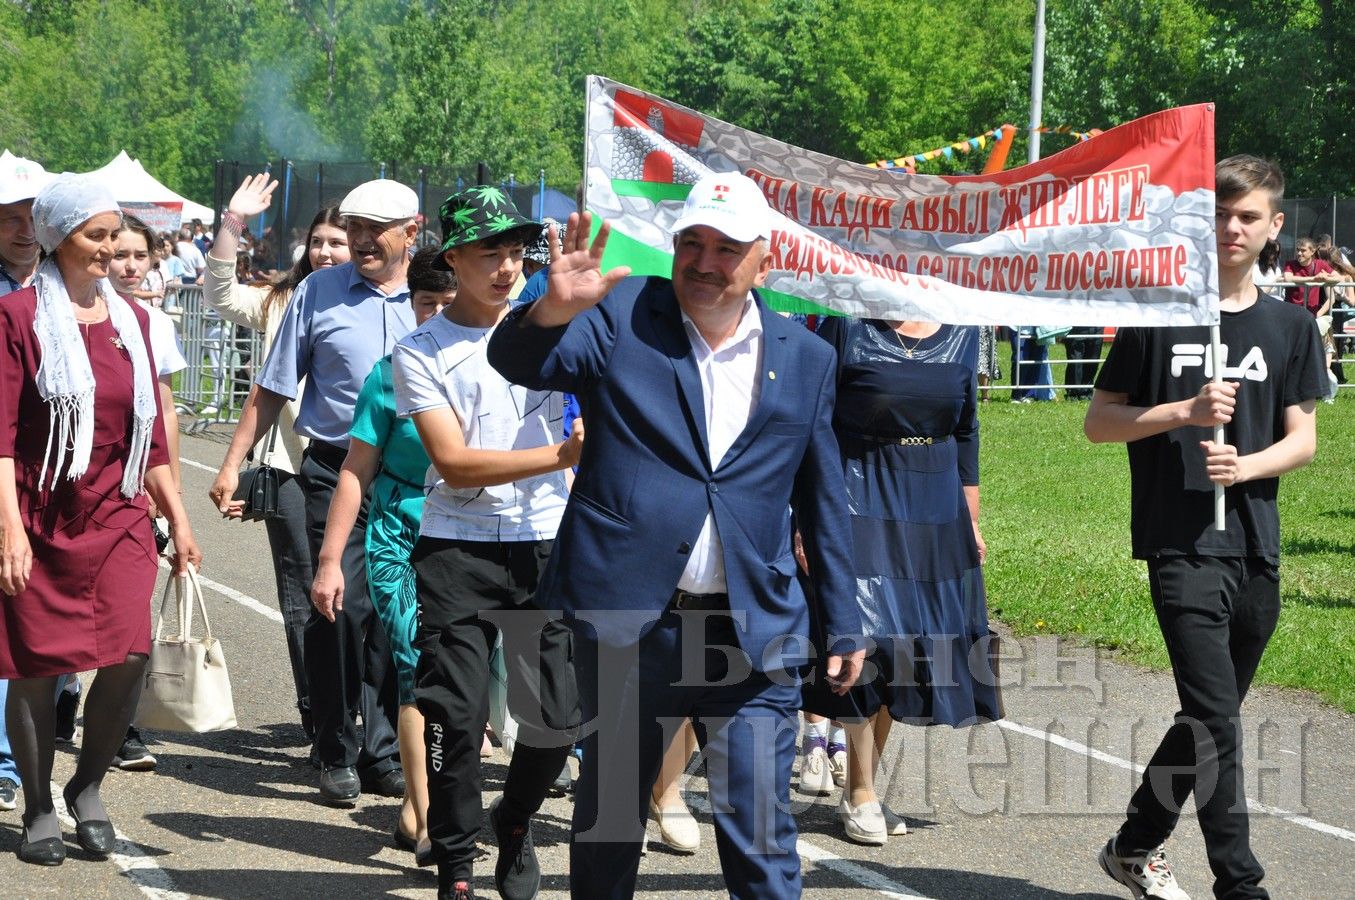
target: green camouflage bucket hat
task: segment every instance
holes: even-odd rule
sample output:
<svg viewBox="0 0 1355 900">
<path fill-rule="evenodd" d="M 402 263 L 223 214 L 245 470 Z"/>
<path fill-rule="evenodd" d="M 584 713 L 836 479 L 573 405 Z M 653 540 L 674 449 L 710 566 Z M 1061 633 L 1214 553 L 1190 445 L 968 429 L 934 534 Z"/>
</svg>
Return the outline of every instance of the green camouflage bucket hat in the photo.
<svg viewBox="0 0 1355 900">
<path fill-rule="evenodd" d="M 535 241 L 545 225 L 524 217 L 518 210 L 509 194 L 497 186 L 481 185 L 458 192 L 447 198 L 440 208 L 440 219 L 443 238 L 442 248 L 444 252 L 452 248 L 517 229 L 522 229 L 524 244 L 529 245 Z"/>
</svg>

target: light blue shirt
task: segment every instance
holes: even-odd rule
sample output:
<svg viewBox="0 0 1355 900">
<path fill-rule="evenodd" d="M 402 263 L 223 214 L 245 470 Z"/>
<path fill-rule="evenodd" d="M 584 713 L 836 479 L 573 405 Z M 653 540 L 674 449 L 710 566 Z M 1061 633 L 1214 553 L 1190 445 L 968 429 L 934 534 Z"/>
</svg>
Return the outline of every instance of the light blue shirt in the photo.
<svg viewBox="0 0 1355 900">
<path fill-rule="evenodd" d="M 294 431 L 305 437 L 347 447 L 358 395 L 373 366 L 392 351 L 397 341 L 415 328 L 415 322 L 406 285 L 387 296 L 365 280 L 351 262 L 313 272 L 299 284 L 287 308 L 269 354 L 256 378 L 257 385 L 293 400 L 301 393 L 300 409 Z"/>
<path fill-rule="evenodd" d="M 188 269 L 181 259 L 175 255 L 172 255 L 161 261 L 162 268 L 166 270 L 165 274 L 167 280 L 180 281 L 184 275 L 190 274 Z"/>
</svg>

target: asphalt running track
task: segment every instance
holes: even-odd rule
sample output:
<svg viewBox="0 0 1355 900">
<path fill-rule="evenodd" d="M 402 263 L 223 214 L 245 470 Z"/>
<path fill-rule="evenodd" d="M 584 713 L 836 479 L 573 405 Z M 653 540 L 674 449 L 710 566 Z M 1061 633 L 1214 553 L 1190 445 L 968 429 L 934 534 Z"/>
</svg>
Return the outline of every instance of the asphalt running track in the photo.
<svg viewBox="0 0 1355 900">
<path fill-rule="evenodd" d="M 65 817 L 69 859 L 56 870 L 23 865 L 12 855 L 20 842 L 19 811 L 0 814 L 0 849 L 6 897 L 126 898 L 433 897 L 436 879 L 390 842 L 398 801 L 366 797 L 347 811 L 322 805 L 290 698 L 290 678 L 264 530 L 260 525 L 222 522 L 205 497 L 224 448 L 220 437 L 184 437 L 182 445 L 186 497 L 204 551 L 207 603 L 230 664 L 240 728 L 206 736 L 150 735 L 149 744 L 161 763 L 153 773 L 110 772 L 104 789 L 121 841 L 109 861 L 92 860 L 73 843 L 73 821 Z M 895 727 L 880 779 L 889 804 L 907 818 L 912 833 L 877 849 L 846 842 L 835 815 L 837 799 L 795 796 L 806 897 L 1059 898 L 1126 898 L 1094 861 L 1175 706 L 1170 677 L 1119 664 L 1108 655 L 1050 637 L 1006 643 L 1012 656 L 1004 664 L 1008 721 L 963 731 Z M 1254 847 L 1268 871 L 1267 885 L 1277 898 L 1355 898 L 1355 719 L 1301 694 L 1260 688 L 1247 701 L 1247 747 Z M 677 855 L 654 841 L 641 866 L 639 895 L 660 898 L 723 897 L 703 780 L 693 776 L 685 787 L 702 829 L 703 846 L 695 856 Z M 569 798 L 549 798 L 534 831 L 545 877 L 542 898 L 566 898 Z M 1212 896 L 1203 843 L 1189 812 L 1167 849 L 1181 885 L 1198 900 Z M 486 803 L 502 783 L 507 761 L 501 751 L 485 765 Z M 55 781 L 61 785 L 73 770 L 74 757 L 67 747 L 58 752 Z M 492 847 L 486 849 L 480 895 L 491 896 Z"/>
</svg>

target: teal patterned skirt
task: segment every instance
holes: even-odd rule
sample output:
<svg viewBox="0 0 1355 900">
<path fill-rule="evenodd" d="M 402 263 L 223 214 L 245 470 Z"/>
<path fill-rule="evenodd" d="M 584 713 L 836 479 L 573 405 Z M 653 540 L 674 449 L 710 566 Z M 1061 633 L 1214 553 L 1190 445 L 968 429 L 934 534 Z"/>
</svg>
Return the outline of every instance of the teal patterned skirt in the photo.
<svg viewBox="0 0 1355 900">
<path fill-rule="evenodd" d="M 414 704 L 414 679 L 419 653 L 414 645 L 414 635 L 417 625 L 417 599 L 414 570 L 410 562 L 411 551 L 418 537 L 425 496 L 422 488 L 396 479 L 383 470 L 373 479 L 365 542 L 370 595 L 379 619 L 387 634 L 397 671 L 400 705 Z"/>
</svg>

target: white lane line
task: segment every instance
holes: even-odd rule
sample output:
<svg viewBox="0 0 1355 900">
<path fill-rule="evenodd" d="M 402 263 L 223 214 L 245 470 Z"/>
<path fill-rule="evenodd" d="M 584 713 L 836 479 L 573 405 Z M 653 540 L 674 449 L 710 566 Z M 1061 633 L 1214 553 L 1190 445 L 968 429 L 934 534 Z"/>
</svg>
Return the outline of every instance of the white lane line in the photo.
<svg viewBox="0 0 1355 900">
<path fill-rule="evenodd" d="M 926 896 L 908 887 L 893 881 L 884 875 L 859 864 L 841 857 L 800 838 L 797 842 L 796 849 L 800 856 L 813 862 L 815 866 L 835 872 L 891 900 L 900 900 L 904 898 L 922 898 L 926 900 Z M 711 815 L 711 809 L 707 796 L 685 789 L 682 793 L 690 809 L 706 815 Z"/>
<path fill-rule="evenodd" d="M 219 467 L 212 467 L 190 459 L 180 456 L 180 461 L 181 465 L 185 465 L 208 472 L 214 475 L 219 471 Z"/>
<path fill-rule="evenodd" d="M 278 623 L 283 623 L 283 618 L 280 612 L 247 595 L 228 586 L 217 582 L 203 575 L 199 575 L 198 580 L 203 586 L 220 594 L 261 615 Z M 167 571 L 171 568 L 168 561 L 163 558 L 160 561 L 160 568 Z"/>
<path fill-rule="evenodd" d="M 1054 734 L 1006 720 L 1002 720 L 996 723 L 1002 728 L 1040 740 L 1110 765 L 1131 771 L 1142 775 L 1144 767 L 1124 759 Z M 1355 832 L 1319 821 L 1301 814 L 1248 799 L 1246 804 L 1250 810 L 1290 821 L 1294 824 L 1350 842 L 1355 842 Z"/>
<path fill-rule="evenodd" d="M 148 900 L 189 900 L 190 895 L 177 890 L 169 873 L 160 867 L 155 859 L 115 827 L 116 840 L 113 852 L 108 856 Z M 76 824 L 65 804 L 61 788 L 53 782 L 52 792 L 55 809 L 63 825 L 74 831 Z"/>
<path fill-rule="evenodd" d="M 925 898 L 925 895 L 918 893 L 907 887 L 896 883 L 879 873 L 852 861 L 844 859 L 801 838 L 797 843 L 797 850 L 801 857 L 811 860 L 816 866 L 836 872 L 892 900 L 900 898 Z"/>
</svg>

